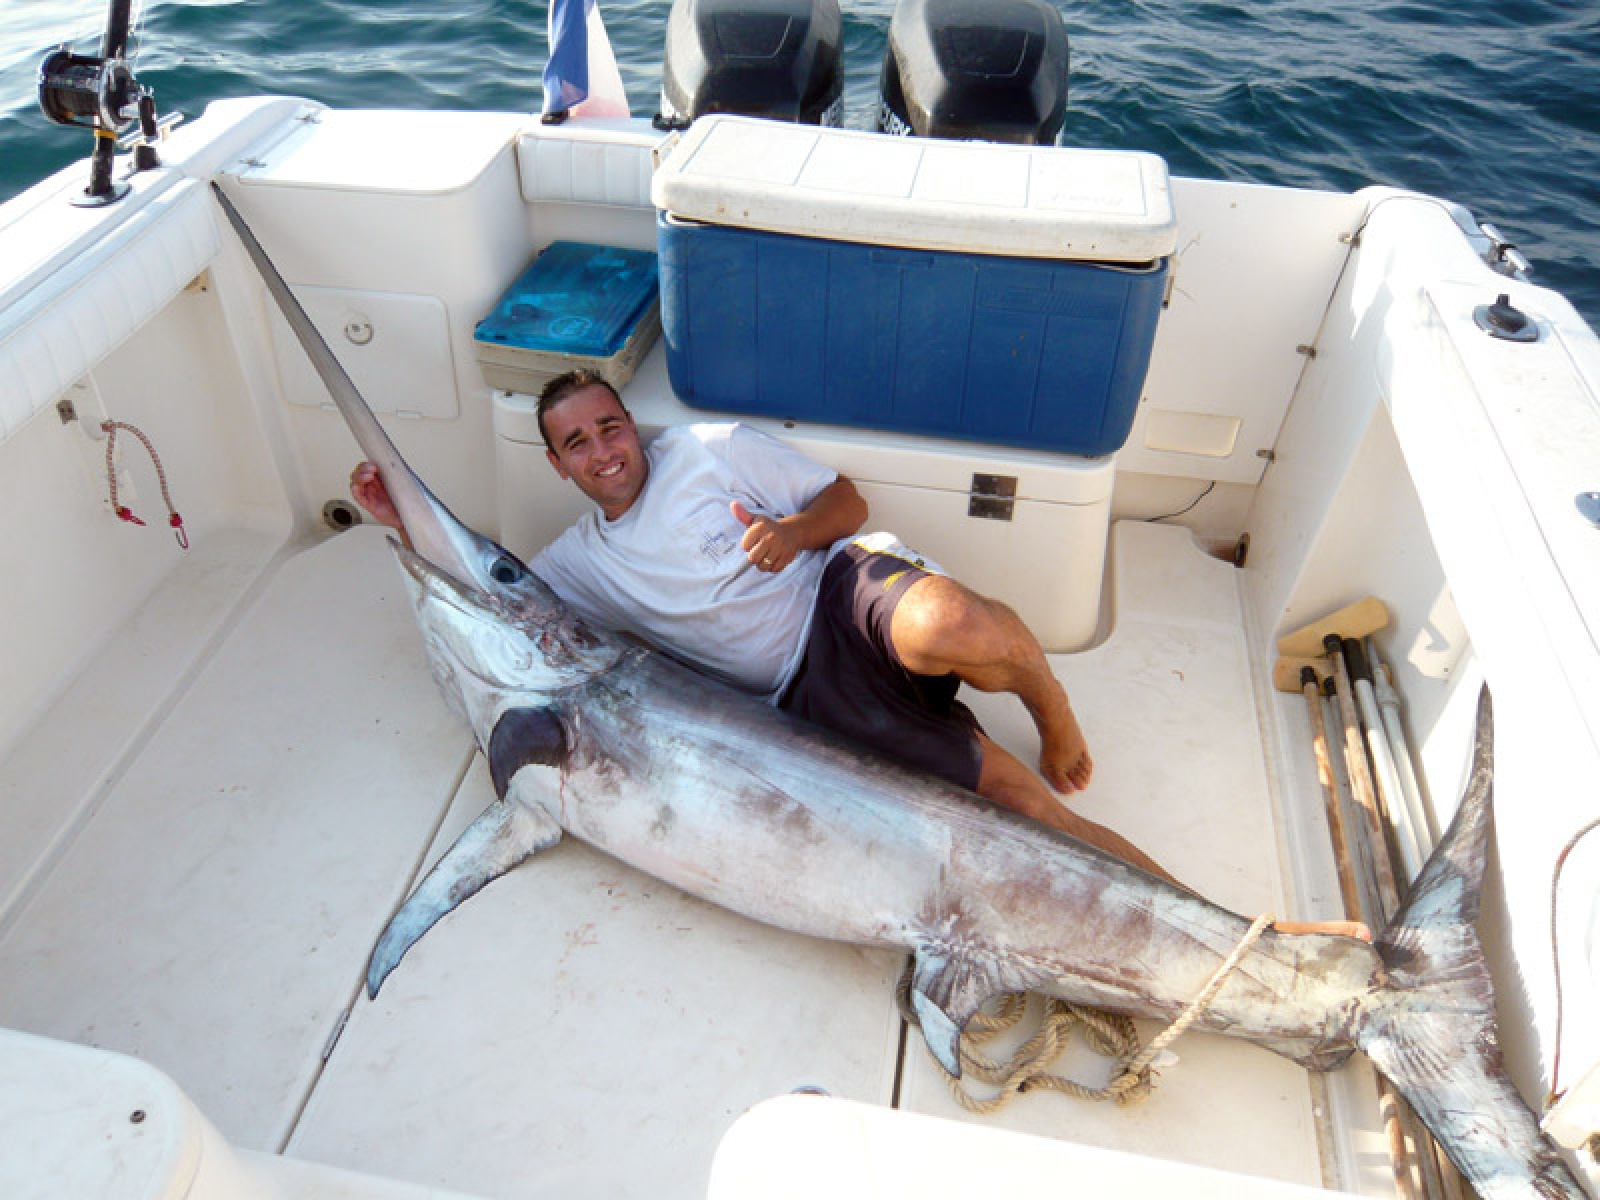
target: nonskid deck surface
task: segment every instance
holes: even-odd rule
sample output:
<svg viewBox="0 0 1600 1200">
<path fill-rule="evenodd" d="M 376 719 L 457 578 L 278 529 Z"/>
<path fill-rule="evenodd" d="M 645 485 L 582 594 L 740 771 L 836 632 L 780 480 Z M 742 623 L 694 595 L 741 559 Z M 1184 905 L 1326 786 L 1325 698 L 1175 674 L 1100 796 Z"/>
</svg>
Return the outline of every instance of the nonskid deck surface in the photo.
<svg viewBox="0 0 1600 1200">
<path fill-rule="evenodd" d="M 946 1116 L 961 1114 L 915 1032 L 903 1040 L 893 998 L 899 956 L 810 940 L 748 922 L 686 896 L 569 839 L 491 886 L 417 944 L 374 1003 L 359 993 L 370 944 L 417 875 L 490 799 L 486 773 L 430 680 L 398 573 L 378 532 L 362 528 L 287 559 L 197 674 L 0 937 L 0 1024 L 136 1054 L 168 1072 L 234 1143 L 493 1197 L 703 1195 L 716 1141 L 750 1104 L 799 1087 Z M 1118 622 L 1110 640 L 1090 652 L 1055 660 L 1092 741 L 1097 777 L 1077 808 L 1129 835 L 1190 885 L 1242 913 L 1281 909 L 1283 888 L 1232 569 L 1199 553 L 1182 530 L 1119 525 L 1114 540 Z M 1191 1033 L 1148 1103 L 1128 1110 L 1041 1093 L 1022 1097 L 984 1123 L 1301 1183 L 1321 1182 L 1308 1076 L 1300 1068 L 1243 1043 Z M 1029 725 L 1014 699 L 972 698 L 990 731 L 1026 758 L 1036 754 Z M 1095 1083 L 1104 1065 L 1074 1048 L 1061 1067 Z"/>
</svg>

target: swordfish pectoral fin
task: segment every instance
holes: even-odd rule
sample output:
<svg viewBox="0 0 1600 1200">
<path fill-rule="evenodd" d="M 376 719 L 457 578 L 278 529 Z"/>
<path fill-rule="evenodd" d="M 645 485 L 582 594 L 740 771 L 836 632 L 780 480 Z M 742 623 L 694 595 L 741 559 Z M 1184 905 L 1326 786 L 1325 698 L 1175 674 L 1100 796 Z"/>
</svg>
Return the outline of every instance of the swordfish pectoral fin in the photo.
<svg viewBox="0 0 1600 1200">
<path fill-rule="evenodd" d="M 502 798 L 491 804 L 461 836 L 391 920 L 376 943 L 367 972 L 367 994 L 372 998 L 409 948 L 445 915 L 490 882 L 533 855 L 557 843 L 562 835 L 561 827 L 543 808 Z"/>
<path fill-rule="evenodd" d="M 496 796 L 505 799 L 513 778 L 522 767 L 530 765 L 561 766 L 566 757 L 566 739 L 564 729 L 556 715 L 547 709 L 521 707 L 507 710 L 496 721 L 486 752 Z"/>
</svg>

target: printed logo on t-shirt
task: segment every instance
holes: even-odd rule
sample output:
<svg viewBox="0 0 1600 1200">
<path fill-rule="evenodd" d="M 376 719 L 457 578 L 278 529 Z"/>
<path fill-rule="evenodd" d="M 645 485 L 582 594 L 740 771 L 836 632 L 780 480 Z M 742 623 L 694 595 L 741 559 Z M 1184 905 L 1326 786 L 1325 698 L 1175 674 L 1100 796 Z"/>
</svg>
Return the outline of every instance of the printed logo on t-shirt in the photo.
<svg viewBox="0 0 1600 1200">
<path fill-rule="evenodd" d="M 718 561 L 736 548 L 737 543 L 728 530 L 721 529 L 705 528 L 698 531 L 698 549 L 703 556 L 712 561 Z"/>
</svg>

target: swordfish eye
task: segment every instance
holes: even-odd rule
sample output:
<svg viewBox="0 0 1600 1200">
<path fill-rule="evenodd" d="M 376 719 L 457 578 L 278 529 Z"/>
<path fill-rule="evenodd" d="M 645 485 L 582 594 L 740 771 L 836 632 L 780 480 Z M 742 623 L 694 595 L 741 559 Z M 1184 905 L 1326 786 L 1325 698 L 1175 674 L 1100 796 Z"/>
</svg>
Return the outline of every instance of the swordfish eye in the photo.
<svg viewBox="0 0 1600 1200">
<path fill-rule="evenodd" d="M 502 554 L 489 566 L 489 575 L 498 583 L 509 585 L 520 582 L 527 576 L 527 571 L 519 561 L 508 554 Z"/>
</svg>

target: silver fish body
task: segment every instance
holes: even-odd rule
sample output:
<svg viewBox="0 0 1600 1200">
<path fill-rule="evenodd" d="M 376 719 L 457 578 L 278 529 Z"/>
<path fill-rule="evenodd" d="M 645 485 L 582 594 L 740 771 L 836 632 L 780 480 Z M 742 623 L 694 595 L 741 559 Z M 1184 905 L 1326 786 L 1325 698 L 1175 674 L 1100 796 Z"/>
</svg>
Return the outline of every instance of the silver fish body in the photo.
<svg viewBox="0 0 1600 1200">
<path fill-rule="evenodd" d="M 568 833 L 693 894 L 761 921 L 822 938 L 905 950 L 914 956 L 912 998 L 930 1051 L 958 1075 L 960 1032 L 986 999 L 1003 992 L 1034 990 L 1136 1016 L 1173 1017 L 1197 995 L 1247 930 L 1249 921 L 1059 832 L 997 808 L 980 797 L 874 755 L 637 646 L 583 627 L 533 576 L 493 597 L 460 584 L 398 545 L 437 677 L 459 698 L 486 753 L 500 798 L 430 873 L 381 938 L 368 972 L 372 995 L 415 939 L 480 886 Z M 1483 1197 L 1582 1195 L 1505 1075 L 1494 1037 L 1492 985 L 1474 931 L 1492 801 L 1492 728 L 1484 693 L 1473 774 L 1458 813 L 1400 913 L 1372 946 L 1343 936 L 1262 934 L 1211 1001 L 1196 1027 L 1251 1040 L 1316 1070 L 1339 1065 L 1360 1047 L 1395 1084 Z M 558 768 L 559 787 L 529 767 Z"/>
<path fill-rule="evenodd" d="M 994 806 L 973 794 L 859 749 L 836 736 L 703 680 L 667 659 L 634 651 L 606 673 L 554 699 L 549 707 L 569 732 L 557 819 L 568 832 L 647 872 L 748 917 L 818 937 L 904 950 L 917 956 L 914 998 L 930 1034 L 949 1016 L 962 1025 L 983 1000 L 997 991 L 1045 991 L 1098 1007 L 1175 1017 L 1249 928 L 1249 922 L 1058 832 Z M 1372 947 L 1345 937 L 1284 937 L 1269 931 L 1209 1008 L 1203 1027 L 1265 1039 L 1307 1065 L 1334 1066 L 1355 1048 L 1345 1024 L 1329 1016 L 1328 991 L 1347 995 L 1370 980 L 1379 963 Z M 524 803 L 546 803 L 555 793 L 534 778 Z M 937 1047 L 946 1066 L 956 1067 L 954 1044 Z"/>
</svg>

